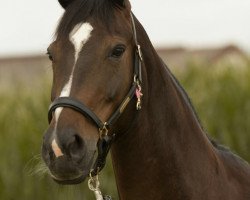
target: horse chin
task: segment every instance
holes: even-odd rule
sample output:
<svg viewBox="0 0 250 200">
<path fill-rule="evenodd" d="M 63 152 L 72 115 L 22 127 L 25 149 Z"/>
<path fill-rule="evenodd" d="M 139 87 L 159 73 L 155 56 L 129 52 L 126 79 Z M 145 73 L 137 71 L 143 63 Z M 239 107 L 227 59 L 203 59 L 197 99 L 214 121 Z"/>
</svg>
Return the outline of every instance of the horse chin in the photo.
<svg viewBox="0 0 250 200">
<path fill-rule="evenodd" d="M 61 185 L 74 185 L 82 183 L 86 178 L 89 175 L 87 174 L 82 174 L 84 175 L 79 175 L 79 176 L 68 179 L 63 179 L 56 177 L 52 175 L 51 174 L 52 179 L 57 183 Z"/>
<path fill-rule="evenodd" d="M 52 170 L 50 170 L 50 174 L 53 180 L 57 183 L 63 185 L 73 185 L 82 183 L 89 175 L 94 161 L 95 161 L 95 157 L 93 154 L 93 156 L 87 164 L 80 164 L 70 172 L 68 171 L 60 171 L 58 174 L 56 171 Z M 71 164 L 72 166 L 72 163 Z"/>
</svg>

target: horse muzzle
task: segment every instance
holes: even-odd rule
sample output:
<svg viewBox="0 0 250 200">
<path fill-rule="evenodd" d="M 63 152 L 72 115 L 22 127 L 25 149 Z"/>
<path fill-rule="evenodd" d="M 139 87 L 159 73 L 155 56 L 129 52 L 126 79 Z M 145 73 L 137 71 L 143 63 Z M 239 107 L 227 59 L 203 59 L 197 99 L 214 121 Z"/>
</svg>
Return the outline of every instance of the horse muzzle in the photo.
<svg viewBox="0 0 250 200">
<path fill-rule="evenodd" d="M 86 143 L 75 131 L 68 129 L 69 130 L 63 129 L 62 131 L 67 133 L 60 133 L 61 137 L 57 137 L 53 138 L 53 134 L 49 131 L 45 134 L 42 149 L 42 156 L 44 161 L 49 169 L 51 176 L 57 183 L 62 184 L 76 184 L 80 183 L 85 180 L 85 179 L 89 174 L 93 163 L 96 149 L 92 148 L 88 148 Z"/>
</svg>

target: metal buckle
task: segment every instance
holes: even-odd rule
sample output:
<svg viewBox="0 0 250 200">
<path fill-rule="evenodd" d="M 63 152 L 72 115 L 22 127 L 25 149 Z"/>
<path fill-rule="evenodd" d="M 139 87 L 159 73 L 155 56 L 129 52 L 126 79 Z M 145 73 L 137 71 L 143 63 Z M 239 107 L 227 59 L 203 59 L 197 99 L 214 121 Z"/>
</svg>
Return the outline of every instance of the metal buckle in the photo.
<svg viewBox="0 0 250 200">
<path fill-rule="evenodd" d="M 139 45 L 137 45 L 137 52 L 141 61 L 143 61 L 142 52 L 141 50 L 141 46 Z"/>
<path fill-rule="evenodd" d="M 107 136 L 109 131 L 107 127 L 109 125 L 107 124 L 109 123 L 105 122 L 102 128 L 99 128 L 99 133 L 100 139 L 102 139 L 106 136 Z"/>
</svg>

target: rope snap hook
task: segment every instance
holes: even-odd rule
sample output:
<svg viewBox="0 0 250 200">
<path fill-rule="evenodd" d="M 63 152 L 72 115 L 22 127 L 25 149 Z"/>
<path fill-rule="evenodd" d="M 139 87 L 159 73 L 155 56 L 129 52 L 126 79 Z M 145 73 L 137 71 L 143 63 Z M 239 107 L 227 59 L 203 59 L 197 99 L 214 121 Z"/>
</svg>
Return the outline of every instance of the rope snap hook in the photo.
<svg viewBox="0 0 250 200">
<path fill-rule="evenodd" d="M 100 189 L 100 184 L 99 180 L 98 175 L 97 175 L 93 177 L 92 176 L 90 172 L 90 179 L 88 181 L 88 186 L 90 190 L 94 192 L 96 199 L 97 200 L 104 200 Z"/>
<path fill-rule="evenodd" d="M 111 196 L 105 195 L 103 196 L 101 191 L 100 188 L 100 183 L 98 175 L 94 176 L 92 176 L 92 172 L 90 172 L 89 177 L 90 175 L 90 179 L 88 181 L 88 186 L 90 190 L 94 192 L 94 193 L 96 200 L 112 200 Z"/>
</svg>

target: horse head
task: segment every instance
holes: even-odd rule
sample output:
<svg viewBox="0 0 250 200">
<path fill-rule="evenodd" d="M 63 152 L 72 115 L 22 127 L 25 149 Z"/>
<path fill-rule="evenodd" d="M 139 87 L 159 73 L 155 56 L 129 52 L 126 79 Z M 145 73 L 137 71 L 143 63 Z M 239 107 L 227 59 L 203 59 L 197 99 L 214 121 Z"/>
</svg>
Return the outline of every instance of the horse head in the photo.
<svg viewBox="0 0 250 200">
<path fill-rule="evenodd" d="M 124 120 L 117 120 L 126 107 L 126 111 L 121 118 L 127 118 L 129 113 L 134 113 L 134 106 L 127 106 L 130 100 L 133 98 L 135 90 L 139 89 L 138 78 L 140 72 L 134 66 L 138 66 L 138 61 L 134 64 L 136 48 L 136 44 L 133 20 L 131 22 L 131 10 L 130 3 L 126 0 L 58 0 L 64 9 L 65 7 L 65 12 L 57 29 L 56 38 L 54 42 L 48 47 L 48 54 L 52 63 L 53 73 L 53 82 L 51 96 L 52 104 L 50 108 L 49 117 L 50 124 L 44 136 L 42 151 L 43 158 L 50 171 L 52 178 L 59 183 L 64 184 L 76 184 L 82 182 L 90 173 L 95 163 L 98 150 L 98 142 L 110 133 L 119 128 L 125 127 Z M 114 121 L 118 121 L 113 125 Z"/>
</svg>

